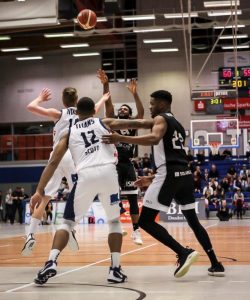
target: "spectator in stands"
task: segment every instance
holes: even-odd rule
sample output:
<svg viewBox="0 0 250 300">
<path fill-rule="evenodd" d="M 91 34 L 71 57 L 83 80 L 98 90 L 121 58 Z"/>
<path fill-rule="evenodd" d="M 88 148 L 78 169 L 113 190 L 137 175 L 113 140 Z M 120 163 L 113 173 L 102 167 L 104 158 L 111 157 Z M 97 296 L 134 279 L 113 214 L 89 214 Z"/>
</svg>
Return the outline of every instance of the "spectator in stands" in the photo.
<svg viewBox="0 0 250 300">
<path fill-rule="evenodd" d="M 57 199 L 59 200 L 66 201 L 69 194 L 69 188 L 66 177 L 65 178 L 64 176 L 62 180 L 59 188 L 58 191 Z"/>
<path fill-rule="evenodd" d="M 218 209 L 220 201 L 219 197 L 218 199 L 217 191 L 215 190 L 214 190 L 210 197 L 209 205 L 213 205 L 215 209 Z"/>
<path fill-rule="evenodd" d="M 195 192 L 196 192 L 200 193 L 201 189 L 201 184 L 202 178 L 200 166 L 196 166 L 195 169 L 194 173 L 193 171 L 194 188 Z"/>
<path fill-rule="evenodd" d="M 250 140 L 248 140 L 248 143 L 246 147 L 246 156 L 248 159 L 249 161 L 250 153 Z"/>
<path fill-rule="evenodd" d="M 131 160 L 133 164 L 137 174 L 137 176 L 143 176 L 143 173 L 142 169 L 143 171 L 141 160 L 141 158 L 137 157 L 136 157 Z"/>
<path fill-rule="evenodd" d="M 25 190 L 22 186 L 21 190 L 23 194 L 23 199 L 26 200 L 24 199 L 29 199 L 30 198 L 28 194 L 25 193 Z"/>
<path fill-rule="evenodd" d="M 204 172 L 204 179 L 207 184 L 209 181 L 209 173 L 208 169 L 205 169 Z"/>
<path fill-rule="evenodd" d="M 218 184 L 216 188 L 216 191 L 219 199 L 224 199 L 225 195 L 225 193 L 224 188 L 220 185 L 222 184 Z"/>
<path fill-rule="evenodd" d="M 219 173 L 215 164 L 213 164 L 212 163 L 211 168 L 209 171 L 208 177 L 209 179 L 214 178 L 215 178 L 217 181 L 219 177 Z"/>
<path fill-rule="evenodd" d="M 241 189 L 241 181 L 240 177 L 236 175 L 235 181 L 234 179 L 233 182 L 233 190 L 236 191 L 239 189 Z"/>
<path fill-rule="evenodd" d="M 6 194 L 5 199 L 5 221 L 6 223 L 9 219 L 11 224 L 14 224 L 14 206 L 12 196 L 12 189 L 9 189 Z"/>
<path fill-rule="evenodd" d="M 244 174 L 241 178 L 241 189 L 244 193 L 245 192 L 249 190 L 248 177 Z"/>
<path fill-rule="evenodd" d="M 229 221 L 230 218 L 232 218 L 232 213 L 229 213 L 229 209 L 228 207 L 225 199 L 222 199 L 219 207 L 218 212 L 216 215 L 219 219 L 221 221 Z"/>
<path fill-rule="evenodd" d="M 199 151 L 196 156 L 197 158 L 197 162 L 200 166 L 201 165 L 204 163 L 205 159 L 205 154 L 204 150 L 199 150 Z"/>
<path fill-rule="evenodd" d="M 236 179 L 237 173 L 234 166 L 231 166 L 227 171 L 227 176 L 230 184 Z"/>
<path fill-rule="evenodd" d="M 206 217 L 208 220 L 209 216 L 209 206 L 211 194 L 210 194 L 209 190 L 207 190 L 204 195 L 205 207 L 205 211 Z"/>
<path fill-rule="evenodd" d="M 12 194 L 13 206 L 13 214 L 15 219 L 16 209 L 18 212 L 18 220 L 21 225 L 23 222 L 22 214 L 23 210 L 23 207 L 22 202 L 24 198 L 23 191 L 22 193 L 21 187 L 16 187 Z"/>
<path fill-rule="evenodd" d="M 215 178 L 211 178 L 209 185 L 213 190 L 214 191 L 215 191 L 218 185 L 218 183 Z"/>
<path fill-rule="evenodd" d="M 142 167 L 145 168 L 151 169 L 152 167 L 151 159 L 150 158 L 148 154 L 146 153 L 145 153 L 142 159 Z"/>
<path fill-rule="evenodd" d="M 222 188 L 223 188 L 225 193 L 229 192 L 230 188 L 230 185 L 227 177 L 224 177 L 221 182 L 220 184 Z"/>
<path fill-rule="evenodd" d="M 52 222 L 52 215 L 53 217 L 52 213 L 53 209 L 53 205 L 51 201 L 49 201 L 45 209 L 46 215 L 46 223 L 49 224 Z M 49 220 L 50 218 L 50 222 Z"/>
<path fill-rule="evenodd" d="M 203 196 L 207 197 L 205 196 L 208 195 L 207 193 L 209 193 L 209 195 L 212 195 L 213 193 L 213 188 L 211 187 L 210 186 L 208 182 L 207 184 L 203 189 Z"/>
<path fill-rule="evenodd" d="M 232 155 L 232 152 L 230 150 L 226 149 L 222 152 L 221 158 L 222 156 L 222 159 L 231 159 Z"/>
<path fill-rule="evenodd" d="M 4 221 L 4 208 L 2 195 L 2 191 L 0 189 L 0 221 Z"/>
<path fill-rule="evenodd" d="M 235 192 L 233 200 L 234 211 L 234 215 L 236 211 L 237 214 L 237 219 L 242 219 L 243 208 L 244 200 L 244 196 L 242 192 L 241 193 L 241 189 L 239 189 Z"/>
<path fill-rule="evenodd" d="M 247 170 L 247 168 L 246 164 L 243 164 L 239 174 L 239 175 L 241 179 L 245 174 L 246 178 L 248 175 L 249 173 L 250 175 L 249 170 Z"/>
</svg>

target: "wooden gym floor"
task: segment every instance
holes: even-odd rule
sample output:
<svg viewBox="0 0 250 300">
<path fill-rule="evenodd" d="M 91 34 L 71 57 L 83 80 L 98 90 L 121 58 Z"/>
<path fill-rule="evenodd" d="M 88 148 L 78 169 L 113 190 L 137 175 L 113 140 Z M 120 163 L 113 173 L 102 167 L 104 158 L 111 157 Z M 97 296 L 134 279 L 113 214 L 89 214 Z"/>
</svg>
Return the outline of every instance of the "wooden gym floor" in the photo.
<svg viewBox="0 0 250 300">
<path fill-rule="evenodd" d="M 28 226 L 16 224 L 0 224 L 0 274 L 1 278 L 0 291 L 0 299 L 22 299 L 42 299 L 51 300 L 57 297 L 62 300 L 70 298 L 74 299 L 109 300 L 115 299 L 124 300 L 137 299 L 172 300 L 189 299 L 196 300 L 213 298 L 218 296 L 222 299 L 233 300 L 237 299 L 246 300 L 250 299 L 250 219 L 236 220 L 234 219 L 228 222 L 220 222 L 216 220 L 202 221 L 210 236 L 220 261 L 226 266 L 226 277 L 220 278 L 207 276 L 207 270 L 209 263 L 206 256 L 186 223 L 162 223 L 178 241 L 199 251 L 201 255 L 198 262 L 192 267 L 187 275 L 179 279 L 175 279 L 173 275 L 176 261 L 175 255 L 168 249 L 142 231 L 144 244 L 140 246 L 134 245 L 130 239 L 131 229 L 130 223 L 123 226 L 128 231 L 128 235 L 124 237 L 121 262 L 124 273 L 129 276 L 127 284 L 111 285 L 106 282 L 108 267 L 110 263 L 107 243 L 108 225 L 78 225 L 76 234 L 81 250 L 73 254 L 67 247 L 58 259 L 58 275 L 49 280 L 47 284 L 39 288 L 33 282 L 37 272 L 47 259 L 55 229 L 54 225 L 44 226 L 39 226 L 39 231 L 36 235 L 37 245 L 31 257 L 21 257 L 20 252 Z"/>
</svg>

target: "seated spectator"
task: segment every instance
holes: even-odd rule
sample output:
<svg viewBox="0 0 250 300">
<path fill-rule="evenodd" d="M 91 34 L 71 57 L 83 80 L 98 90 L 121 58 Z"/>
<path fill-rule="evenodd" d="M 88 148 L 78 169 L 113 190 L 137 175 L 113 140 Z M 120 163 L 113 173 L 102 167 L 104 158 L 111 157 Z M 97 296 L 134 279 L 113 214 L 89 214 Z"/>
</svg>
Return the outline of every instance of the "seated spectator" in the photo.
<svg viewBox="0 0 250 300">
<path fill-rule="evenodd" d="M 246 164 L 243 164 L 239 174 L 240 178 L 242 178 L 245 174 L 245 177 L 247 177 L 249 173 L 249 170 L 247 170 Z"/>
<path fill-rule="evenodd" d="M 241 178 L 241 189 L 244 193 L 245 192 L 249 190 L 248 177 L 245 175 L 244 174 Z"/>
<path fill-rule="evenodd" d="M 235 181 L 237 174 L 234 166 L 231 166 L 227 171 L 227 176 L 230 184 L 231 183 L 232 183 L 234 179 Z"/>
<path fill-rule="evenodd" d="M 213 188 L 211 187 L 210 186 L 208 182 L 207 184 L 203 189 L 203 196 L 207 197 L 206 196 L 208 192 L 210 196 L 211 195 L 213 194 Z"/>
<path fill-rule="evenodd" d="M 146 153 L 145 153 L 142 159 L 142 168 L 146 168 L 151 169 L 152 167 L 152 163 L 150 158 L 148 154 Z"/>
<path fill-rule="evenodd" d="M 67 181 L 68 180 L 64 177 L 62 180 L 62 181 L 58 190 L 58 192 L 57 199 L 60 200 L 65 200 L 63 201 L 67 200 L 67 198 L 69 194 L 69 187 Z"/>
<path fill-rule="evenodd" d="M 236 176 L 235 180 L 233 180 L 233 190 L 236 191 L 239 189 L 241 189 L 241 180 L 239 176 Z"/>
<path fill-rule="evenodd" d="M 213 205 L 215 209 L 218 209 L 220 201 L 220 199 L 218 197 L 216 190 L 214 190 L 213 193 L 210 198 L 209 205 Z"/>
<path fill-rule="evenodd" d="M 232 155 L 232 152 L 230 150 L 226 149 L 222 152 L 222 157 L 221 155 L 222 159 L 231 159 Z"/>
<path fill-rule="evenodd" d="M 218 185 L 218 183 L 215 178 L 211 178 L 209 185 L 211 188 L 212 186 L 213 191 L 215 191 Z"/>
<path fill-rule="evenodd" d="M 219 173 L 215 164 L 212 164 L 211 167 L 210 171 L 209 169 L 208 177 L 209 179 L 214 178 L 217 180 L 219 177 Z"/>
<path fill-rule="evenodd" d="M 196 155 L 197 159 L 197 163 L 200 165 L 204 163 L 205 159 L 205 151 L 203 150 L 199 150 L 199 151 Z"/>
<path fill-rule="evenodd" d="M 225 193 L 229 192 L 230 188 L 230 185 L 227 177 L 224 177 L 221 182 L 220 184 L 222 188 L 223 188 Z"/>
<path fill-rule="evenodd" d="M 228 207 L 225 199 L 223 199 L 223 201 L 222 199 L 219 207 L 218 212 L 216 215 L 219 219 L 221 221 L 229 221 L 230 218 L 232 218 L 232 213 L 229 213 L 229 209 Z"/>
<path fill-rule="evenodd" d="M 216 191 L 219 199 L 224 199 L 225 195 L 225 192 L 223 187 L 219 184 L 218 184 L 216 188 Z"/>
<path fill-rule="evenodd" d="M 242 219 L 243 208 L 244 200 L 244 196 L 242 192 L 241 193 L 241 189 L 239 189 L 235 192 L 233 200 L 234 211 L 234 214 L 238 213 L 237 214 L 237 219 Z"/>
<path fill-rule="evenodd" d="M 249 160 L 250 154 L 250 140 L 248 140 L 248 143 L 246 147 L 246 156 Z"/>
</svg>

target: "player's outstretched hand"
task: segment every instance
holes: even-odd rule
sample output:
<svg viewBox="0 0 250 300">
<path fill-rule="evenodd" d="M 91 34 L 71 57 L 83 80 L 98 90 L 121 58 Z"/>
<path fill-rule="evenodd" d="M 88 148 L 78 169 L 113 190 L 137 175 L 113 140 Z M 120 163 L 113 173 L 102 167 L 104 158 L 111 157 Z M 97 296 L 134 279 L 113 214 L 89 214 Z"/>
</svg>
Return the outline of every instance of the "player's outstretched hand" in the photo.
<svg viewBox="0 0 250 300">
<path fill-rule="evenodd" d="M 33 212 L 34 211 L 36 207 L 38 207 L 42 200 L 42 195 L 39 193 L 37 192 L 31 197 L 30 202 L 30 210 Z"/>
<path fill-rule="evenodd" d="M 138 178 L 134 183 L 134 185 L 141 188 L 142 187 L 148 187 L 152 182 L 152 178 L 153 180 L 152 176 L 141 176 L 143 177 L 138 177 Z"/>
<path fill-rule="evenodd" d="M 110 133 L 112 134 L 104 135 L 102 137 L 102 142 L 106 144 L 114 144 L 118 142 L 119 142 L 121 136 L 118 133 L 114 132 Z"/>
<path fill-rule="evenodd" d="M 97 76 L 100 80 L 102 84 L 104 84 L 108 83 L 108 78 L 104 70 L 100 69 L 98 69 L 97 72 Z"/>
<path fill-rule="evenodd" d="M 51 90 L 47 88 L 44 88 L 41 92 L 39 96 L 40 100 L 44 102 L 49 101 L 51 98 Z"/>
<path fill-rule="evenodd" d="M 102 100 L 105 102 L 109 99 L 111 95 L 110 92 L 108 92 L 104 94 L 103 93 Z"/>
<path fill-rule="evenodd" d="M 129 85 L 127 85 L 128 90 L 134 95 L 137 93 L 137 83 L 136 79 L 131 79 L 129 83 Z"/>
</svg>

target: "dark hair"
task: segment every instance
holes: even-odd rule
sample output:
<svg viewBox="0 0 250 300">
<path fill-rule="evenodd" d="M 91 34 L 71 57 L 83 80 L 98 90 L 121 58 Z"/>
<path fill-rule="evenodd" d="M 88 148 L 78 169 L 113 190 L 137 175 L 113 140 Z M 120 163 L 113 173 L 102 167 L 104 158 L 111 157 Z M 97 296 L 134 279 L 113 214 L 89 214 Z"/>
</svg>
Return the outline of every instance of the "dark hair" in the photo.
<svg viewBox="0 0 250 300">
<path fill-rule="evenodd" d="M 123 106 L 127 107 L 129 111 L 129 115 L 132 115 L 132 109 L 129 105 L 125 104 L 122 104 L 119 109 Z"/>
<path fill-rule="evenodd" d="M 95 104 L 93 100 L 91 98 L 87 97 L 82 97 L 77 103 L 77 109 L 78 113 L 83 114 L 94 113 L 95 111 Z"/>
<path fill-rule="evenodd" d="M 75 106 L 76 102 L 78 98 L 77 91 L 76 89 L 71 87 L 68 87 L 64 89 L 62 93 L 62 99 L 63 103 L 66 107 L 70 107 Z"/>
<path fill-rule="evenodd" d="M 167 101 L 170 105 L 172 102 L 172 97 L 171 93 L 167 92 L 169 91 L 162 90 L 158 90 L 154 92 L 150 95 L 153 98 L 160 100 L 162 100 Z"/>
</svg>

